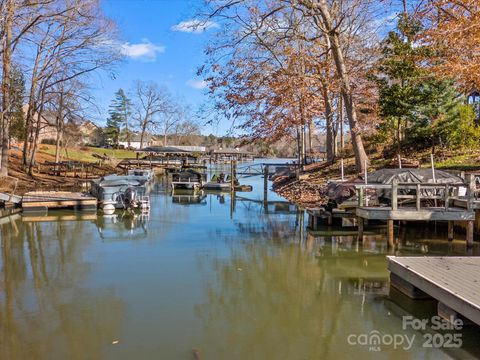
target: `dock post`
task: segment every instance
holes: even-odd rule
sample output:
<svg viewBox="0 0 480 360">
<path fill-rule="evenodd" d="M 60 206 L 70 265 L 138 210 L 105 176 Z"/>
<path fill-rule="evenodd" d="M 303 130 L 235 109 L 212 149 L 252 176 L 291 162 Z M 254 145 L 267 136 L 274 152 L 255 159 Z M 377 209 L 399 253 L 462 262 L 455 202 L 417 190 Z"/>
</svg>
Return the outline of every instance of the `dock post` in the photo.
<svg viewBox="0 0 480 360">
<path fill-rule="evenodd" d="M 392 182 L 392 201 L 391 199 L 392 210 L 397 210 L 398 208 L 398 180 L 396 179 L 395 178 Z"/>
<path fill-rule="evenodd" d="M 233 160 L 231 160 L 231 166 L 230 179 L 231 191 L 234 192 L 235 188 L 235 161 Z"/>
<path fill-rule="evenodd" d="M 466 177 L 466 184 L 468 185 L 467 190 L 467 211 L 471 211 L 473 207 L 473 202 L 475 198 L 475 191 L 476 187 L 475 178 L 472 174 L 467 174 Z"/>
<path fill-rule="evenodd" d="M 264 167 L 264 203 L 266 204 L 268 201 L 268 182 L 269 166 L 265 164 Z"/>
<path fill-rule="evenodd" d="M 363 242 L 364 224 L 364 219 L 361 217 L 357 217 L 358 229 L 358 235 L 357 240 Z"/>
<path fill-rule="evenodd" d="M 466 238 L 467 247 L 472 247 L 473 245 L 473 241 L 474 225 L 474 221 L 470 220 L 471 221 L 467 221 L 467 225 Z"/>
<path fill-rule="evenodd" d="M 393 247 L 394 245 L 394 222 L 392 219 L 388 219 L 390 220 L 387 220 L 387 233 L 388 245 L 389 247 Z"/>
<path fill-rule="evenodd" d="M 448 240 L 451 241 L 454 239 L 454 222 L 452 221 L 448 221 Z"/>
</svg>

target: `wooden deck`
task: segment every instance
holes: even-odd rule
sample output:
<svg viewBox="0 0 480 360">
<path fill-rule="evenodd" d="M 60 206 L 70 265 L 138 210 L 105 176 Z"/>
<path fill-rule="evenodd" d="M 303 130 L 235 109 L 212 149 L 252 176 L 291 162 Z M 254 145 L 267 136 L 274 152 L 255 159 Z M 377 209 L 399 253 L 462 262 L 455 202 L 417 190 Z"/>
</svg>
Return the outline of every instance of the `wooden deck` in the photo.
<svg viewBox="0 0 480 360">
<path fill-rule="evenodd" d="M 459 314 L 480 326 L 480 257 L 404 257 L 388 256 L 389 263 L 388 267 L 391 273 L 392 286 L 412 297 L 406 289 L 409 283 L 414 289 L 413 293 L 427 295 L 439 301 L 439 315 L 445 314 L 445 309 L 450 314 Z"/>
<path fill-rule="evenodd" d="M 394 179 L 391 185 L 383 184 L 356 184 L 358 203 L 355 213 L 356 213 L 359 231 L 359 239 L 363 236 L 364 220 L 380 220 L 387 221 L 387 237 L 389 245 L 394 246 L 394 221 L 448 221 L 448 239 L 452 240 L 454 236 L 454 222 L 462 222 L 466 223 L 466 242 L 468 247 L 473 246 L 476 197 L 476 185 L 474 176 L 468 176 L 466 183 L 441 184 L 435 183 L 400 183 Z M 391 204 L 389 207 L 379 204 L 378 196 L 387 193 Z M 372 205 L 370 200 L 374 200 Z M 459 208 L 459 204 L 464 205 Z M 366 193 L 370 192 L 370 196 Z"/>
<path fill-rule="evenodd" d="M 77 192 L 42 191 L 36 192 L 29 192 L 24 195 L 22 199 L 22 206 L 23 210 L 41 210 L 59 208 L 93 209 L 97 209 L 97 199 L 93 197 Z"/>
<path fill-rule="evenodd" d="M 336 208 L 331 211 L 328 211 L 321 207 L 318 208 L 307 208 L 306 211 L 308 215 L 308 227 L 313 230 L 317 230 L 320 226 L 320 220 L 326 221 L 327 225 L 332 225 L 335 219 L 340 219 L 340 220 L 345 218 L 350 219 L 355 219 L 357 215 L 353 212 L 342 209 L 338 209 Z"/>
<path fill-rule="evenodd" d="M 356 209 L 356 215 L 365 219 L 384 220 L 394 220 L 417 221 L 475 221 L 475 213 L 462 208 L 455 208 L 451 207 L 447 209 L 443 207 L 435 207 L 423 208 L 418 210 L 413 207 L 405 207 L 394 209 L 390 207 L 360 207 Z"/>
</svg>

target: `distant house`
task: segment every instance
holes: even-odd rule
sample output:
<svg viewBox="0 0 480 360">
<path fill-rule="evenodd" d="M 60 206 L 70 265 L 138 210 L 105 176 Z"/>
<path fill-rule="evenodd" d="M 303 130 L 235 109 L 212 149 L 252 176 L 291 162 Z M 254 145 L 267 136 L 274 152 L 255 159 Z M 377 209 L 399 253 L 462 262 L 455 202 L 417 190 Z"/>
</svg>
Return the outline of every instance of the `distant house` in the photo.
<svg viewBox="0 0 480 360">
<path fill-rule="evenodd" d="M 102 139 L 102 131 L 99 126 L 98 126 L 90 120 L 86 120 L 78 125 L 78 130 L 81 135 L 83 145 L 87 144 L 95 146 L 101 145 Z"/>
<path fill-rule="evenodd" d="M 49 112 L 43 112 L 39 130 L 38 141 L 41 142 L 47 140 L 52 140 L 56 139 L 57 135 L 56 120 L 55 116 Z M 23 110 L 24 116 L 26 116 L 29 108 L 28 104 L 23 106 Z M 34 123 L 36 124 L 38 119 L 38 113 L 33 114 Z"/>
<path fill-rule="evenodd" d="M 132 134 L 129 143 L 123 136 L 119 141 L 119 146 L 122 146 L 126 148 L 130 147 L 131 148 L 135 149 L 139 149 L 155 145 L 158 141 L 158 139 L 154 136 L 152 134 L 146 133 L 144 136 L 143 142 L 143 146 L 141 146 L 141 135 L 139 134 Z"/>
</svg>

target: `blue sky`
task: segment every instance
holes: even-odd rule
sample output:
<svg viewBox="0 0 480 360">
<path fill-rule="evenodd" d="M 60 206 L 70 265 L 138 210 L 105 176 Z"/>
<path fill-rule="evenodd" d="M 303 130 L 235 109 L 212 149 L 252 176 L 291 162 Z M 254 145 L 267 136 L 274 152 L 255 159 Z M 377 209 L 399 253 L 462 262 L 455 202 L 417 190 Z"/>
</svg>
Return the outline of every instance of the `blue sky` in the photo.
<svg viewBox="0 0 480 360">
<path fill-rule="evenodd" d="M 209 99 L 205 94 L 204 84 L 196 75 L 196 70 L 204 62 L 203 48 L 210 35 L 214 32 L 214 28 L 201 32 L 193 32 L 191 28 L 184 26 L 186 22 L 194 19 L 194 12 L 201 4 L 201 0 L 103 0 L 102 6 L 107 16 L 116 21 L 119 28 L 125 54 L 125 61 L 117 67 L 114 80 L 104 74 L 94 88 L 94 96 L 104 112 L 98 117 L 98 122 L 105 121 L 109 103 L 118 89 L 123 87 L 126 91 L 131 88 L 135 80 L 152 81 L 165 86 L 179 99 L 191 105 L 194 113 L 201 104 Z M 222 123 L 217 126 L 205 126 L 202 132 L 206 134 L 213 133 L 217 135 L 224 135 L 231 126 L 227 123 Z"/>
<path fill-rule="evenodd" d="M 206 43 L 215 31 L 216 23 L 210 24 L 212 28 L 202 31 L 193 31 L 191 27 L 182 26 L 195 19 L 195 11 L 202 6 L 203 0 L 102 0 L 102 6 L 107 16 L 113 19 L 118 25 L 125 55 L 125 61 L 117 66 L 114 80 L 105 74 L 100 77 L 93 90 L 93 94 L 102 111 L 94 120 L 99 123 L 104 123 L 108 115 L 108 107 L 116 92 L 120 87 L 127 91 L 131 89 L 135 80 L 152 81 L 165 86 L 181 101 L 191 106 L 193 116 L 202 104 L 208 101 L 202 80 L 196 77 L 196 69 L 203 64 L 205 59 L 203 51 Z M 202 133 L 207 134 L 224 135 L 230 132 L 232 124 L 227 119 L 216 125 L 202 126 Z M 394 23 L 395 8 L 388 6 L 379 12 L 378 24 L 389 23 L 390 28 Z"/>
</svg>

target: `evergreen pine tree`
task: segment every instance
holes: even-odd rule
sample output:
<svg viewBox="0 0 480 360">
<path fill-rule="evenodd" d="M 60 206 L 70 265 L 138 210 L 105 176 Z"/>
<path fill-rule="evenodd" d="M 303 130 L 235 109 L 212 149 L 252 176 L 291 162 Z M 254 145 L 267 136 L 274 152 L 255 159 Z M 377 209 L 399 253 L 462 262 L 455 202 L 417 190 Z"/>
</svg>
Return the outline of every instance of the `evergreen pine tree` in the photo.
<svg viewBox="0 0 480 360">
<path fill-rule="evenodd" d="M 107 120 L 106 133 L 107 141 L 114 146 L 118 146 L 119 141 L 122 136 L 124 137 L 130 147 L 131 133 L 129 126 L 129 121 L 131 114 L 131 101 L 126 95 L 123 89 L 119 89 L 115 94 L 115 97 L 110 106 L 109 113 L 110 116 Z"/>
<path fill-rule="evenodd" d="M 462 104 L 462 100 L 451 81 L 436 78 L 429 74 L 424 61 L 429 58 L 431 49 L 415 43 L 416 36 L 421 29 L 420 25 L 406 14 L 402 14 L 398 22 L 397 30 L 390 32 L 383 42 L 382 57 L 378 64 L 376 80 L 379 86 L 379 101 L 380 115 L 383 119 L 379 129 L 386 139 L 393 139 L 397 147 L 397 152 L 400 153 L 401 144 L 405 143 L 416 149 L 431 147 L 433 151 L 436 145 L 446 146 L 451 145 L 452 136 L 448 133 L 456 130 L 454 125 L 458 120 Z"/>
</svg>

